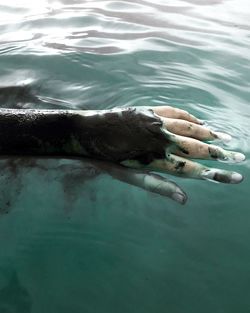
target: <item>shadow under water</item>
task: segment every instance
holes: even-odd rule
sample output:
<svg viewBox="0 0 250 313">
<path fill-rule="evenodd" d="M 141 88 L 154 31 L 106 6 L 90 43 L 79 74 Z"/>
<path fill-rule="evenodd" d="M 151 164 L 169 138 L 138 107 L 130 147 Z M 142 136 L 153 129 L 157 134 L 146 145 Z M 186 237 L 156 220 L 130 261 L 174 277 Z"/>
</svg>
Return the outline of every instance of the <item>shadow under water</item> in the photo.
<svg viewBox="0 0 250 313">
<path fill-rule="evenodd" d="M 13 271 L 10 275 L 9 281 L 8 282 L 4 287 L 0 288 L 0 312 L 3 313 L 16 313 L 21 312 L 30 313 L 32 308 L 32 300 L 29 293 L 27 289 L 22 286 L 18 277 L 17 272 Z"/>
<path fill-rule="evenodd" d="M 66 205 L 72 205 L 79 199 L 84 199 L 84 187 L 85 183 L 96 178 L 101 175 L 108 175 L 114 179 L 152 192 L 164 196 L 170 196 L 168 188 L 168 179 L 147 171 L 130 169 L 115 163 L 91 159 L 84 158 L 32 157 L 15 157 L 9 156 L 0 158 L 0 214 L 8 214 L 21 194 L 29 183 L 26 177 L 31 176 L 35 180 L 44 182 L 42 193 L 47 193 L 46 187 L 51 188 L 50 184 L 58 183 Z M 146 183 L 146 176 L 157 179 L 157 185 L 151 185 Z M 91 194 L 93 200 L 98 192 L 98 190 Z M 166 184 L 166 192 L 164 189 L 164 184 Z"/>
</svg>

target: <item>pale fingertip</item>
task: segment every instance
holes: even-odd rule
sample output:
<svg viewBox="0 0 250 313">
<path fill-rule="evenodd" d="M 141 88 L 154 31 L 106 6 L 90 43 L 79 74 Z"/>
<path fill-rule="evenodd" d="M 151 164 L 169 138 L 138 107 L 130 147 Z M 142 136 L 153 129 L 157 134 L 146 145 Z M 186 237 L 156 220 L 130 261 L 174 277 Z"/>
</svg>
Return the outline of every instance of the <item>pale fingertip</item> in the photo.
<svg viewBox="0 0 250 313">
<path fill-rule="evenodd" d="M 228 134 L 220 132 L 214 132 L 214 133 L 216 137 L 224 142 L 228 142 L 232 140 L 232 137 Z"/>
<path fill-rule="evenodd" d="M 187 200 L 187 196 L 185 194 L 177 192 L 176 192 L 172 194 L 172 199 L 177 202 L 183 205 L 184 204 L 185 204 Z"/>
<path fill-rule="evenodd" d="M 236 172 L 234 172 L 231 176 L 231 183 L 233 184 L 237 184 L 243 181 L 243 176 L 240 174 Z"/>
<path fill-rule="evenodd" d="M 233 160 L 234 158 L 234 161 L 238 163 L 239 162 L 243 162 L 246 158 L 244 154 L 237 152 L 234 154 Z"/>
<path fill-rule="evenodd" d="M 218 157 L 218 160 L 225 163 L 238 163 L 243 162 L 246 158 L 244 154 L 238 152 L 226 151 L 225 152 L 225 153 Z"/>
</svg>

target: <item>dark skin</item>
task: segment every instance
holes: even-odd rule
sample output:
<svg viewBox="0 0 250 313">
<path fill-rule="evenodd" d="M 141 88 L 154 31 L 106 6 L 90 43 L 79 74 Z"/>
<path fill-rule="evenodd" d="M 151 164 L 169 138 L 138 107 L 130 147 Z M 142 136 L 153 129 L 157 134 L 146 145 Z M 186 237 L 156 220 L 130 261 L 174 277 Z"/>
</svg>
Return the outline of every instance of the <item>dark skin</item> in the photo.
<svg viewBox="0 0 250 313">
<path fill-rule="evenodd" d="M 174 183 L 150 171 L 163 172 L 185 177 L 211 180 L 226 183 L 240 183 L 243 178 L 239 173 L 206 167 L 190 159 L 207 159 L 238 162 L 243 161 L 245 157 L 241 153 L 225 150 L 220 147 L 204 142 L 217 139 L 222 140 L 229 140 L 230 136 L 225 134 L 213 132 L 203 125 L 197 118 L 185 111 L 167 106 L 157 107 L 131 108 L 95 111 L 65 110 L 0 110 L 0 154 L 5 155 L 16 155 L 70 157 L 84 157 L 101 160 L 94 165 L 118 179 L 145 189 L 171 198 L 183 204 L 187 199 L 186 194 Z"/>
</svg>

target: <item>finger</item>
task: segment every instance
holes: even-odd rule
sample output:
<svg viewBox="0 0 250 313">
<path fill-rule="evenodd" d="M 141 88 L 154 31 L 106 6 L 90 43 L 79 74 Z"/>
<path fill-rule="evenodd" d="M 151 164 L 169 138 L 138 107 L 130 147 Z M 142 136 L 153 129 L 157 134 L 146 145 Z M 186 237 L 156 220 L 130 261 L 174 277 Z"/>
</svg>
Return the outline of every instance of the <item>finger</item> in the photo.
<svg viewBox="0 0 250 313">
<path fill-rule="evenodd" d="M 187 196 L 183 190 L 176 184 L 168 179 L 157 174 L 151 173 L 132 173 L 130 169 L 130 183 L 151 192 L 159 194 L 170 198 L 182 204 L 185 204 L 187 200 Z"/>
<path fill-rule="evenodd" d="M 167 159 L 158 159 L 153 161 L 147 165 L 143 165 L 143 164 L 136 160 L 128 160 L 123 162 L 123 164 L 129 167 L 136 168 L 142 168 L 148 170 L 169 173 L 173 175 L 191 178 L 199 179 L 203 179 L 212 181 L 224 183 L 235 184 L 239 183 L 243 180 L 243 176 L 236 172 L 231 171 L 227 171 L 215 168 L 210 168 L 193 161 L 174 155 L 169 155 Z"/>
<path fill-rule="evenodd" d="M 190 122 L 183 120 L 170 118 L 166 118 L 162 117 L 163 124 L 164 128 L 173 133 L 179 135 L 194 138 L 200 140 L 206 141 L 207 140 L 212 140 L 219 139 L 227 142 L 231 140 L 231 136 L 230 135 L 218 132 L 214 132 L 209 129 L 206 127 Z"/>
<path fill-rule="evenodd" d="M 173 182 L 159 175 L 147 172 L 140 171 L 123 166 L 105 162 L 101 164 L 101 168 L 103 169 L 114 178 L 132 185 L 137 186 L 145 190 L 162 195 L 163 196 L 168 197 L 182 204 L 184 204 L 187 200 L 187 196 L 184 191 Z"/>
<path fill-rule="evenodd" d="M 176 108 L 169 106 L 159 106 L 155 107 L 150 108 L 158 115 L 162 117 L 169 118 L 180 119 L 184 120 L 197 124 L 203 124 L 203 122 L 198 119 L 193 115 L 184 110 Z"/>
<path fill-rule="evenodd" d="M 245 160 L 244 154 L 238 152 L 230 151 L 224 149 L 218 146 L 205 143 L 195 139 L 173 134 L 163 129 L 167 139 L 175 143 L 167 149 L 167 153 L 173 153 L 186 158 L 192 158 L 209 159 L 225 161 L 234 162 L 241 162 Z"/>
</svg>

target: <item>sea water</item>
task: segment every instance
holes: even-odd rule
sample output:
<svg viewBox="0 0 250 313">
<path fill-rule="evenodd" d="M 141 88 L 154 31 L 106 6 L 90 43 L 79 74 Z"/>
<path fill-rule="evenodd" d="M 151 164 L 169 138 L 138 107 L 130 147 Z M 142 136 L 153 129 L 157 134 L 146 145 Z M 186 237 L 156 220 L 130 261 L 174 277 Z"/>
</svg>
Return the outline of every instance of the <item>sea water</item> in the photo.
<svg viewBox="0 0 250 313">
<path fill-rule="evenodd" d="M 243 152 L 248 159 L 240 165 L 201 161 L 210 166 L 238 171 L 246 177 L 242 184 L 236 185 L 215 184 L 211 182 L 170 177 L 188 193 L 189 199 L 184 207 L 169 199 L 126 184 L 98 171 L 87 162 L 64 160 L 32 160 L 3 158 L 0 163 L 0 313 L 218 313 L 250 312 L 250 204 L 249 184 L 250 62 L 250 4 L 248 0 L 132 0 L 122 1 L 38 0 L 0 0 L 0 106 L 11 108 L 80 109 L 103 109 L 117 106 L 170 105 L 187 110 L 203 120 L 213 129 L 231 134 L 234 139 L 223 148 Z"/>
</svg>

